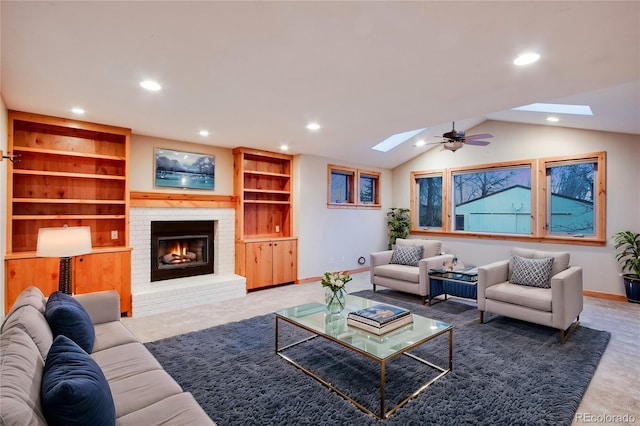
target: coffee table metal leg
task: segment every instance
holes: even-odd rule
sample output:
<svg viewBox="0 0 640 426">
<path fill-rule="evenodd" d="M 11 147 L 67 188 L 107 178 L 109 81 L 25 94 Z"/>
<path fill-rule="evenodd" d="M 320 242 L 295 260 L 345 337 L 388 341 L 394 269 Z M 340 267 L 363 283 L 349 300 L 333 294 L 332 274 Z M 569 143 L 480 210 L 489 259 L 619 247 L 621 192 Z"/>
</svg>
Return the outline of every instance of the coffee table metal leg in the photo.
<svg viewBox="0 0 640 426">
<path fill-rule="evenodd" d="M 380 418 L 385 418 L 385 363 L 383 360 L 380 364 Z"/>
</svg>

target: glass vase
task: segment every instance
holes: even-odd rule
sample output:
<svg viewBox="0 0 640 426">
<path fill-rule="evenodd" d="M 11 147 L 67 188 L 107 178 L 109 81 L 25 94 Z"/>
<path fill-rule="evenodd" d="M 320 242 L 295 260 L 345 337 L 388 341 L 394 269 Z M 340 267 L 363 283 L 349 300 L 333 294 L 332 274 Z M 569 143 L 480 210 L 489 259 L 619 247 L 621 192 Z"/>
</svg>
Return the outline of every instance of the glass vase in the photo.
<svg viewBox="0 0 640 426">
<path fill-rule="evenodd" d="M 325 303 L 330 314 L 335 314 L 339 313 L 346 307 L 346 294 L 343 288 L 338 289 L 334 291 L 329 286 L 325 290 Z"/>
</svg>

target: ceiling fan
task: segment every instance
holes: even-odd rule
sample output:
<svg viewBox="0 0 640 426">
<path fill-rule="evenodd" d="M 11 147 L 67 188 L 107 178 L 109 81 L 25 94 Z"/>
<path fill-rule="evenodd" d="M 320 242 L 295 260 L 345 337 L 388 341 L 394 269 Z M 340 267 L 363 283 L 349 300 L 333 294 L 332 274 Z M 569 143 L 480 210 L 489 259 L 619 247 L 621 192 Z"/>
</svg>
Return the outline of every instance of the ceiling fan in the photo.
<svg viewBox="0 0 640 426">
<path fill-rule="evenodd" d="M 455 122 L 453 122 L 451 131 L 445 133 L 441 136 L 444 140 L 436 143 L 443 143 L 443 148 L 454 152 L 462 147 L 466 144 L 471 145 L 485 146 L 491 143 L 480 139 L 492 138 L 494 136 L 490 134 L 480 134 L 465 136 L 465 131 L 455 131 Z"/>
</svg>

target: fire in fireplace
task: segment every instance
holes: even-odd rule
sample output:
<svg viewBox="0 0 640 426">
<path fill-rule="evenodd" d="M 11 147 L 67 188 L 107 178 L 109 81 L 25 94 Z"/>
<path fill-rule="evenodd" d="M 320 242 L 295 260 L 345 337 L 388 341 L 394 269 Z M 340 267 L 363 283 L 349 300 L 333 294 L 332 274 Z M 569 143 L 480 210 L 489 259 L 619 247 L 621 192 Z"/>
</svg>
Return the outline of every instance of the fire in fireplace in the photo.
<svg viewBox="0 0 640 426">
<path fill-rule="evenodd" d="M 213 273 L 213 240 L 215 221 L 152 221 L 151 226 L 151 282 L 155 281 Z"/>
</svg>

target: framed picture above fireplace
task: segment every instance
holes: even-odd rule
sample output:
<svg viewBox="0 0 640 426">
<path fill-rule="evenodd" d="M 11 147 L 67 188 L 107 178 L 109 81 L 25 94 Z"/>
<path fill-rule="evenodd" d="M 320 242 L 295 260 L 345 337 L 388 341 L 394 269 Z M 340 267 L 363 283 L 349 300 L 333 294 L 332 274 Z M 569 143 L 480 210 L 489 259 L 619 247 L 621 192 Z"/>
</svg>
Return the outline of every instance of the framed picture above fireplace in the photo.
<svg viewBox="0 0 640 426">
<path fill-rule="evenodd" d="M 161 148 L 155 148 L 155 187 L 167 187 L 189 189 L 199 189 L 214 190 L 215 182 L 215 157 L 204 154 L 179 151 Z"/>
</svg>

